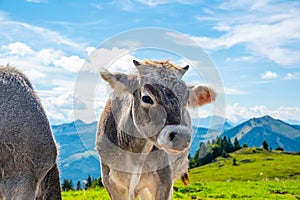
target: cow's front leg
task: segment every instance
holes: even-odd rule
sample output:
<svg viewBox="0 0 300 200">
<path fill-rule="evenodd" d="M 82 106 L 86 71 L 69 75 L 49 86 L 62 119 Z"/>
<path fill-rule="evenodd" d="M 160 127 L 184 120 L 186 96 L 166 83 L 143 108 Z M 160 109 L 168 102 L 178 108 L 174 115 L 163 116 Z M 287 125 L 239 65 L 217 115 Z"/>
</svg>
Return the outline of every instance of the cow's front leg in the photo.
<svg viewBox="0 0 300 200">
<path fill-rule="evenodd" d="M 167 166 L 161 169 L 157 169 L 156 171 L 145 173 L 142 175 L 141 180 L 139 185 L 136 189 L 136 196 L 141 196 L 139 197 L 143 200 L 170 200 L 172 195 L 172 188 L 173 184 L 172 177 L 172 172 L 170 166 Z"/>
<path fill-rule="evenodd" d="M 59 181 L 59 173 L 58 168 L 56 163 L 47 173 L 46 175 L 40 184 L 38 195 L 37 194 L 36 200 L 45 200 L 43 199 L 52 200 L 61 200 L 61 191 Z"/>
<path fill-rule="evenodd" d="M 108 192 L 111 199 L 112 200 L 127 200 L 129 199 L 128 194 L 128 192 L 124 186 L 124 183 L 120 182 L 118 182 L 113 178 L 117 175 L 115 171 L 111 171 L 111 170 L 107 165 L 103 164 L 101 164 L 102 178 L 102 180 L 103 184 Z M 125 176 L 124 179 L 125 180 L 126 180 Z"/>
<path fill-rule="evenodd" d="M 155 197 L 156 200 L 162 200 L 162 199 L 166 200 L 170 200 L 172 196 L 173 190 L 172 172 L 170 166 L 167 166 L 165 167 L 156 171 L 158 180 L 158 185 Z"/>
</svg>

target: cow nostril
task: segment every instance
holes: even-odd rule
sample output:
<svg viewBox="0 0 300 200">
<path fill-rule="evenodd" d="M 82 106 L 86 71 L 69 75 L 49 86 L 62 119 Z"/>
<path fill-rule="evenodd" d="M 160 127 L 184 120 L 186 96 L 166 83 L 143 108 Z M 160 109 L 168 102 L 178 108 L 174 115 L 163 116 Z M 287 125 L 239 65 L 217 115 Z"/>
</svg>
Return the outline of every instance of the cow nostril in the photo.
<svg viewBox="0 0 300 200">
<path fill-rule="evenodd" d="M 169 138 L 171 142 L 174 138 L 175 138 L 176 134 L 175 132 L 171 132 L 169 135 Z"/>
</svg>

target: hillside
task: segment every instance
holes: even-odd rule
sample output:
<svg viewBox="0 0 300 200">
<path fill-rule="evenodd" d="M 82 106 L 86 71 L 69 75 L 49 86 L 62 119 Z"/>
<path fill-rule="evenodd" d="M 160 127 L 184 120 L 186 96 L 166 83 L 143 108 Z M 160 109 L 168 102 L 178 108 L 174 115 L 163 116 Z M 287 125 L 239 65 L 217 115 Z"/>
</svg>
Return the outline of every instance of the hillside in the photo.
<svg viewBox="0 0 300 200">
<path fill-rule="evenodd" d="M 190 170 L 191 179 L 191 183 L 201 182 L 220 181 L 252 181 L 273 180 L 277 177 L 281 180 L 287 180 L 292 179 L 300 181 L 300 154 L 288 154 L 283 152 L 277 151 L 269 152 L 261 148 L 253 148 L 243 148 L 237 152 L 231 153 L 229 158 L 218 157 L 215 162 L 199 167 Z M 235 157 L 237 166 L 233 166 L 233 160 Z"/>
<path fill-rule="evenodd" d="M 239 125 L 228 130 L 225 130 L 221 137 L 226 136 L 226 137 L 233 138 L 237 137 L 241 145 L 242 144 L 246 144 L 250 147 L 255 146 L 261 146 L 263 140 L 266 140 L 268 144 L 272 149 L 276 149 L 278 147 L 282 147 L 286 151 L 295 152 L 300 151 L 300 133 L 299 126 L 293 125 L 288 124 L 280 120 L 276 120 L 269 116 L 263 116 L 265 117 L 251 119 Z"/>
<path fill-rule="evenodd" d="M 227 199 L 300 199 L 300 155 L 287 154 L 280 152 L 275 152 L 271 153 L 259 148 L 246 148 L 231 154 L 231 157 L 226 159 L 222 158 L 218 158 L 216 162 L 200 167 L 192 169 L 189 171 L 190 182 L 188 186 L 183 186 L 181 182 L 177 181 L 174 186 L 174 191 L 173 200 L 182 199 L 219 199 L 217 198 Z M 108 196 L 106 192 L 102 187 L 95 190 L 72 192 L 63 192 L 63 200 L 83 200 L 98 199 L 109 200 Z M 237 161 L 237 166 L 233 166 L 233 161 L 234 157 Z"/>
<path fill-rule="evenodd" d="M 98 154 L 95 149 L 95 139 L 97 123 L 96 122 L 88 124 L 86 124 L 78 119 L 77 121 L 56 126 L 52 126 L 52 130 L 54 134 L 56 141 L 59 146 L 59 166 L 61 174 L 61 180 L 67 179 L 71 179 L 75 182 L 84 180 L 90 175 L 93 177 L 100 177 L 100 165 L 99 161 Z"/>
</svg>

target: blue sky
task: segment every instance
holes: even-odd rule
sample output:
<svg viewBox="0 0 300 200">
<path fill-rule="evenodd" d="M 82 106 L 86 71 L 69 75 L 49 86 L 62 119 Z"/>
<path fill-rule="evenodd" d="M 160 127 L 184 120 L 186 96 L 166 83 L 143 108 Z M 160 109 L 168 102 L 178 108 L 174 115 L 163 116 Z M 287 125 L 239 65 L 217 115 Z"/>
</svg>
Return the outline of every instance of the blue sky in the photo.
<svg viewBox="0 0 300 200">
<path fill-rule="evenodd" d="M 89 1 L 27 0 L 14 0 L 10 1 L 0 0 L 0 64 L 4 65 L 9 64 L 15 66 L 28 75 L 41 99 L 52 124 L 64 123 L 74 120 L 73 103 L 87 112 L 94 112 L 97 118 L 107 97 L 107 87 L 100 82 L 96 89 L 91 88 L 96 93 L 92 106 L 88 105 L 87 100 L 74 94 L 76 79 L 88 54 L 103 42 L 116 35 L 135 28 L 154 27 L 168 29 L 178 32 L 188 37 L 202 47 L 214 63 L 221 78 L 225 93 L 224 116 L 235 123 L 253 117 L 258 117 L 267 114 L 283 120 L 300 120 L 300 6 L 299 1 L 284 1 L 253 0 L 227 1 L 159 0 Z M 131 59 L 170 59 L 179 64 L 184 64 L 183 59 L 170 54 L 157 51 L 143 51 L 125 55 L 119 59 L 113 69 L 122 71 L 123 66 L 131 66 Z M 117 52 L 127 52 L 123 49 L 114 48 L 102 49 L 98 52 L 107 57 Z M 205 106 L 199 110 L 200 115 L 204 117 L 213 114 L 211 106 Z M 99 80 L 86 77 L 87 82 Z M 129 41 L 131 46 L 137 45 L 136 41 Z M 97 120 L 92 118 L 82 119 L 88 121 Z M 90 84 L 86 83 L 87 89 Z"/>
</svg>

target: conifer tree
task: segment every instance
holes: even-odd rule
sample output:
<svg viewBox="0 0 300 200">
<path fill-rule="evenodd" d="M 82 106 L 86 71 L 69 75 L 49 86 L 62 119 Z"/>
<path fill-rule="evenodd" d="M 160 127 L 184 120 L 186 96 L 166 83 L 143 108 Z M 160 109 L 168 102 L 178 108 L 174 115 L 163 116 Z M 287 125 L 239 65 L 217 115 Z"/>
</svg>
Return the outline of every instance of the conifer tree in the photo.
<svg viewBox="0 0 300 200">
<path fill-rule="evenodd" d="M 228 138 L 227 143 L 228 144 L 226 152 L 229 153 L 233 152 L 233 146 L 230 138 Z"/>
<path fill-rule="evenodd" d="M 86 188 L 90 188 L 92 184 L 92 180 L 90 174 L 87 179 Z"/>
<path fill-rule="evenodd" d="M 65 191 L 74 190 L 72 180 L 64 179 L 62 186 L 62 190 Z"/>
<path fill-rule="evenodd" d="M 222 157 L 224 158 L 228 158 L 229 156 L 229 155 L 224 149 L 222 152 Z"/>
<path fill-rule="evenodd" d="M 237 138 L 236 136 L 234 139 L 234 151 L 238 151 L 237 150 L 241 149 L 241 147 Z"/>
<path fill-rule="evenodd" d="M 82 190 L 80 181 L 78 181 L 77 184 L 76 190 L 78 191 Z"/>
<path fill-rule="evenodd" d="M 268 151 L 269 150 L 269 146 L 266 141 L 265 139 L 262 144 L 263 148 Z"/>
<path fill-rule="evenodd" d="M 104 187 L 104 184 L 103 186 L 101 175 L 98 180 L 98 183 L 99 187 Z"/>
<path fill-rule="evenodd" d="M 198 156 L 199 160 L 200 159 L 206 156 L 208 152 L 207 153 L 207 149 L 206 146 L 204 142 L 201 142 L 200 145 Z"/>
</svg>

